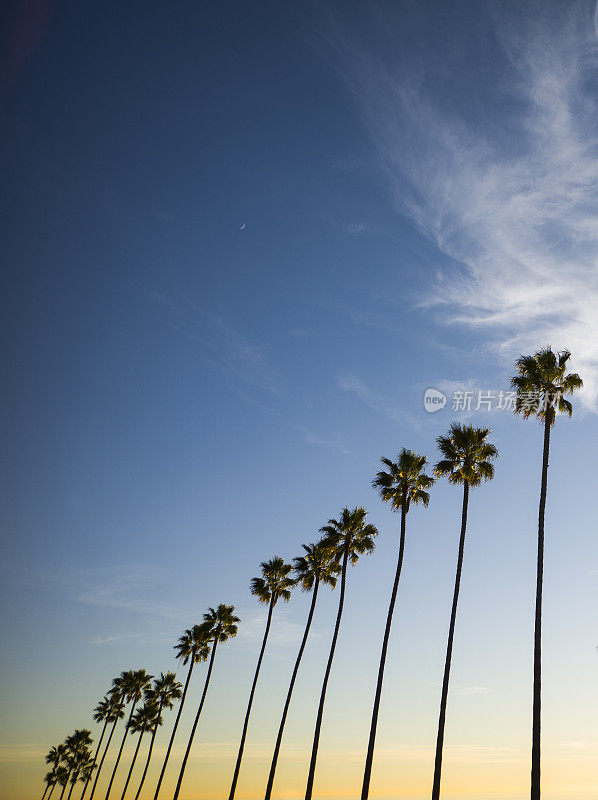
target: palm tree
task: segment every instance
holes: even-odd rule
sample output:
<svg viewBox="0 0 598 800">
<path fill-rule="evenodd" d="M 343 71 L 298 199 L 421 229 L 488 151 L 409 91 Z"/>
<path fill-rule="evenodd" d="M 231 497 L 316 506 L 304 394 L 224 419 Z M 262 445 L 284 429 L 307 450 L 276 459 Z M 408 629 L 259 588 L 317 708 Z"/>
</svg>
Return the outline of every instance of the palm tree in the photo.
<svg viewBox="0 0 598 800">
<path fill-rule="evenodd" d="M 73 755 L 71 761 L 72 771 L 70 779 L 71 787 L 67 796 L 67 800 L 70 800 L 74 787 L 78 781 L 85 783 L 89 780 L 94 768 L 94 761 L 88 746 Z"/>
<path fill-rule="evenodd" d="M 316 544 L 302 545 L 306 554 L 292 559 L 295 563 L 294 570 L 296 580 L 304 592 L 312 591 L 312 598 L 303 636 L 293 671 L 287 695 L 279 728 L 270 770 L 265 796 L 265 800 L 270 800 L 272 791 L 280 748 L 287 716 L 296 679 L 314 615 L 319 585 L 326 584 L 334 588 L 337 581 L 336 575 L 340 570 L 339 565 L 333 561 L 332 554 L 329 548 L 324 547 L 321 541 Z"/>
<path fill-rule="evenodd" d="M 242 734 L 229 796 L 229 800 L 233 800 L 240 770 L 251 711 L 254 695 L 265 650 L 271 623 L 274 608 L 278 600 L 282 598 L 286 603 L 290 599 L 292 586 L 296 583 L 289 575 L 293 568 L 291 564 L 285 563 L 282 557 L 276 557 L 267 562 L 261 562 L 262 577 L 254 577 L 251 581 L 251 592 L 261 603 L 269 605 L 266 626 L 250 694 L 243 727 Z"/>
<path fill-rule="evenodd" d="M 432 800 L 439 800 L 445 723 L 454 634 L 463 560 L 468 507 L 469 488 L 478 486 L 481 482 L 491 480 L 495 474 L 492 462 L 498 455 L 497 447 L 485 441 L 490 433 L 490 428 L 476 428 L 472 426 L 453 423 L 447 436 L 439 436 L 436 441 L 443 458 L 435 466 L 436 477 L 447 477 L 449 482 L 454 485 L 463 485 L 463 493 L 461 529 L 456 573 L 443 680 L 438 728 L 432 796 Z"/>
<path fill-rule="evenodd" d="M 170 671 L 165 674 L 161 673 L 159 678 L 156 678 L 152 687 L 146 691 L 146 698 L 151 701 L 157 704 L 157 710 L 145 766 L 137 792 L 134 800 L 138 800 L 148 769 L 158 728 L 162 723 L 162 713 L 164 709 L 173 709 L 173 701 L 181 698 L 182 694 L 181 689 L 183 685 L 176 681 L 176 675 Z"/>
<path fill-rule="evenodd" d="M 191 629 L 187 629 L 174 647 L 176 651 L 176 658 L 180 659 L 183 665 L 190 663 L 179 707 L 156 788 L 153 800 L 157 800 L 168 762 L 182 712 L 194 665 L 207 659 L 210 651 L 209 644 L 206 639 L 205 628 L 201 625 L 196 624 Z"/>
<path fill-rule="evenodd" d="M 120 685 L 119 692 L 126 700 L 132 704 L 122 740 L 117 756 L 105 798 L 105 800 L 108 800 L 125 743 L 127 734 L 137 703 L 152 680 L 153 676 L 148 674 L 145 669 L 127 671 L 120 676 L 122 680 Z"/>
<path fill-rule="evenodd" d="M 211 654 L 207 673 L 201 698 L 192 728 L 184 757 L 181 767 L 173 800 L 178 800 L 187 763 L 196 730 L 206 698 L 218 643 L 225 643 L 229 638 L 236 635 L 240 619 L 234 615 L 234 606 L 220 604 L 217 609 L 210 608 L 204 616 L 204 621 L 202 626 L 207 644 L 211 647 Z"/>
<path fill-rule="evenodd" d="M 361 799 L 368 800 L 369 790 L 384 672 L 393 615 L 404 556 L 406 524 L 407 513 L 412 505 L 421 504 L 427 507 L 429 502 L 428 489 L 434 484 L 434 479 L 426 475 L 423 471 L 427 463 L 427 458 L 404 448 L 400 452 L 396 463 L 386 458 L 381 459 L 388 470 L 378 472 L 372 486 L 378 489 L 383 502 L 390 502 L 393 509 L 401 511 L 400 538 L 397 564 L 387 617 L 380 660 L 364 774 Z"/>
<path fill-rule="evenodd" d="M 129 730 L 132 735 L 138 732 L 139 736 L 120 800 L 124 800 L 137 757 L 144 734 L 157 728 L 158 725 L 162 723 L 157 703 L 152 699 L 147 699 L 147 692 L 146 695 L 146 701 L 143 706 L 139 707 L 129 722 Z"/>
<path fill-rule="evenodd" d="M 66 757 L 67 753 L 67 748 L 64 743 L 57 746 L 52 746 L 45 758 L 46 764 L 52 765 L 54 774 Z"/>
<path fill-rule="evenodd" d="M 93 765 L 95 766 L 108 723 L 110 722 L 114 703 L 113 699 L 106 695 L 98 704 L 94 710 L 93 715 L 93 719 L 98 723 L 103 722 L 100 738 L 93 758 Z M 87 777 L 80 799 L 83 800 L 94 769 L 87 771 Z"/>
<path fill-rule="evenodd" d="M 41 800 L 44 800 L 45 796 L 50 788 L 50 792 L 48 795 L 48 800 L 49 799 L 56 784 L 56 775 L 55 771 L 47 772 L 43 779 L 46 784 Z"/>
<path fill-rule="evenodd" d="M 73 789 L 79 778 L 80 773 L 88 764 L 90 757 L 89 747 L 92 743 L 91 731 L 84 729 L 76 729 L 65 741 L 67 749 L 67 754 L 65 761 L 67 767 L 69 771 L 69 779 L 71 783 L 71 787 L 68 794 L 67 800 L 70 800 Z"/>
<path fill-rule="evenodd" d="M 70 771 L 68 767 L 61 764 L 55 771 L 56 779 L 56 783 L 62 787 L 62 791 L 60 795 L 61 800 L 63 796 L 70 777 Z"/>
<path fill-rule="evenodd" d="M 372 552 L 375 546 L 374 538 L 379 534 L 375 526 L 365 522 L 367 513 L 363 507 L 357 507 L 351 511 L 347 508 L 343 509 L 340 520 L 330 519 L 327 525 L 320 529 L 324 533 L 323 546 L 332 548 L 334 561 L 341 564 L 341 583 L 338 610 L 330 651 L 323 682 L 317 715 L 306 790 L 305 800 L 311 800 L 313 789 L 319 742 L 326 693 L 342 616 L 346 583 L 347 567 L 349 560 L 353 566 L 358 562 L 360 555 Z"/>
<path fill-rule="evenodd" d="M 565 373 L 571 353 L 567 350 L 555 353 L 550 347 L 544 347 L 531 356 L 521 356 L 516 363 L 517 375 L 511 379 L 511 385 L 516 391 L 515 413 L 520 414 L 525 418 L 535 416 L 544 426 L 543 451 L 539 508 L 534 638 L 533 697 L 532 757 L 531 774 L 531 800 L 540 800 L 541 792 L 541 640 L 544 534 L 544 528 L 551 426 L 555 424 L 557 412 L 572 416 L 572 405 L 564 396 L 572 394 L 583 386 L 583 381 L 577 373 Z"/>
<path fill-rule="evenodd" d="M 93 800 L 99 777 L 111 743 L 116 726 L 119 720 L 124 717 L 125 698 L 123 692 L 124 671 L 121 675 L 113 679 L 111 688 L 108 693 L 111 708 L 108 722 L 111 723 L 110 731 L 107 742 L 98 766 L 90 795 L 89 800 Z"/>
</svg>

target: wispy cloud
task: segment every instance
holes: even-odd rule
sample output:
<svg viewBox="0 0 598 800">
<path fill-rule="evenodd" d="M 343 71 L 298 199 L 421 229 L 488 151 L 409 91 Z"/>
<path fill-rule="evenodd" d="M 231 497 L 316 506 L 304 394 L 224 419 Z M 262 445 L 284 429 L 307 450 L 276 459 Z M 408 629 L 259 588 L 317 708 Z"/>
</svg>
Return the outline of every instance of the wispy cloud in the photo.
<svg viewBox="0 0 598 800">
<path fill-rule="evenodd" d="M 598 145 L 596 15 L 593 4 L 582 3 L 546 6 L 543 13 L 527 18 L 518 5 L 518 28 L 508 19 L 497 22 L 504 57 L 503 84 L 496 91 L 496 103 L 505 105 L 499 123 L 483 116 L 474 122 L 449 111 L 432 97 L 420 70 L 415 76 L 413 67 L 383 61 L 356 42 L 342 42 L 350 64 L 342 68 L 362 107 L 367 127 L 385 166 L 398 208 L 455 263 L 454 268 L 439 272 L 434 285 L 422 302 L 441 310 L 445 322 L 464 324 L 483 332 L 494 352 L 506 358 L 550 342 L 555 348 L 569 347 L 574 353 L 574 365 L 585 379 L 584 400 L 589 407 L 598 407 Z"/>
<path fill-rule="evenodd" d="M 280 394 L 280 376 L 269 364 L 263 349 L 244 335 L 222 316 L 199 308 L 187 301 L 179 301 L 158 292 L 150 292 L 150 300 L 168 311 L 172 322 L 182 334 L 200 345 L 205 357 L 241 385 L 258 387 L 274 395 Z"/>
<path fill-rule="evenodd" d="M 380 414 L 390 419 L 398 422 L 414 424 L 419 424 L 419 420 L 414 415 L 407 411 L 398 404 L 395 399 L 383 395 L 369 388 L 359 377 L 350 374 L 346 374 L 338 377 L 337 382 L 338 387 L 343 391 L 352 394 L 368 407 Z"/>
</svg>

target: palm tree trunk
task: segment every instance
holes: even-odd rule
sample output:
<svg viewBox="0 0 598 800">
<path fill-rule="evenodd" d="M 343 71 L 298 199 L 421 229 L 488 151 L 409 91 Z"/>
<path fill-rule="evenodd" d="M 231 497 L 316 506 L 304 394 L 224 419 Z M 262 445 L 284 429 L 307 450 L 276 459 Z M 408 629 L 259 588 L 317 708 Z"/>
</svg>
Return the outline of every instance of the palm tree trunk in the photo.
<svg viewBox="0 0 598 800">
<path fill-rule="evenodd" d="M 211 675 L 217 647 L 217 639 L 215 638 L 213 646 L 208 669 L 200 702 L 192 728 L 184 757 L 181 767 L 175 792 L 173 800 L 178 800 L 184 774 L 187 762 L 198 723 L 206 697 Z"/>
<path fill-rule="evenodd" d="M 183 708 L 194 664 L 194 655 L 192 652 L 190 659 L 190 665 L 185 684 L 175 721 L 158 781 L 153 800 L 157 800 L 166 769 Z"/>
<path fill-rule="evenodd" d="M 280 748 L 289 707 L 294 686 L 303 654 L 312 622 L 316 604 L 319 581 L 316 579 L 314 586 L 310 608 L 304 633 L 295 664 L 284 707 L 275 747 L 265 795 L 265 800 L 270 800 L 272 791 Z"/>
<path fill-rule="evenodd" d="M 128 720 L 125 726 L 125 730 L 123 736 L 111 777 L 105 798 L 105 800 L 108 800 L 119 763 L 129 730 L 129 726 L 134 712 L 137 701 L 137 699 L 134 699 L 130 712 Z"/>
<path fill-rule="evenodd" d="M 45 788 L 42 796 L 41 800 L 44 800 L 45 797 L 47 792 L 50 787 L 50 784 L 48 783 Z"/>
<path fill-rule="evenodd" d="M 307 784 L 305 798 L 305 800 L 311 800 L 312 795 L 319 742 L 327 686 L 331 670 L 343 610 L 346 580 L 346 575 L 348 556 L 349 553 L 347 545 L 344 550 L 342 566 L 340 595 L 336 621 L 330 651 L 325 673 L 318 709 L 313 743 Z"/>
<path fill-rule="evenodd" d="M 67 800 L 70 800 L 74 787 L 76 784 L 78 777 L 79 773 L 78 770 L 75 776 L 75 780 L 71 782 L 71 786 L 69 792 L 67 796 Z"/>
<path fill-rule="evenodd" d="M 116 726 L 118 722 L 118 716 L 114 721 L 108 740 L 97 770 L 89 800 L 93 800 L 93 798 L 96 788 L 101 770 L 105 760 Z"/>
<path fill-rule="evenodd" d="M 64 784 L 59 800 L 62 800 L 65 791 L 69 781 L 71 772 L 69 772 L 66 783 Z"/>
<path fill-rule="evenodd" d="M 160 717 L 162 710 L 162 702 L 160 704 L 157 715 L 157 720 L 152 733 L 150 744 L 146 761 L 144 769 L 139 786 L 137 792 L 135 796 L 135 800 L 138 800 L 148 769 L 150 762 L 154 744 L 158 728 L 158 721 Z"/>
<path fill-rule="evenodd" d="M 135 750 L 123 791 L 121 796 L 121 800 L 124 800 L 133 770 L 137 757 L 140 748 L 141 742 L 145 731 L 141 731 Z"/>
<path fill-rule="evenodd" d="M 463 497 L 461 530 L 457 566 L 447 647 L 443 680 L 438 728 L 432 796 L 432 800 L 440 800 L 440 789 L 446 709 L 447 703 L 454 633 L 463 561 L 468 506 L 469 484 L 465 480 Z"/>
<path fill-rule="evenodd" d="M 549 455 L 551 415 L 547 413 L 545 418 L 541 486 L 539 509 L 538 532 L 537 567 L 534 638 L 533 693 L 533 717 L 531 773 L 531 800 L 540 800 L 541 792 L 541 641 L 542 607 L 543 570 L 544 550 L 544 527 Z"/>
<path fill-rule="evenodd" d="M 100 750 L 108 722 L 108 716 L 104 722 L 104 723 L 99 741 L 94 756 L 92 767 L 86 780 L 84 786 L 80 799 L 83 800 L 84 797 L 93 772 L 93 769 L 96 763 L 98 754 Z"/>
<path fill-rule="evenodd" d="M 269 607 L 266 627 L 254 677 L 245 718 L 240 745 L 237 758 L 229 796 L 229 800 L 234 800 L 235 792 L 241 765 L 245 742 L 253 699 L 257 683 L 262 661 L 265 650 L 271 622 L 273 610 L 275 603 L 273 595 Z"/>
<path fill-rule="evenodd" d="M 50 793 L 49 794 L 47 800 L 50 800 L 52 794 L 56 785 L 56 783 L 53 783 L 51 787 Z"/>
<path fill-rule="evenodd" d="M 391 597 L 388 611 L 380 661 L 372 717 L 369 740 L 362 787 L 361 800 L 368 800 L 369 790 L 375 743 L 385 664 L 393 614 L 397 595 L 404 554 L 406 522 L 406 502 L 405 491 L 403 491 L 401 510 L 400 541 L 397 565 Z"/>
</svg>

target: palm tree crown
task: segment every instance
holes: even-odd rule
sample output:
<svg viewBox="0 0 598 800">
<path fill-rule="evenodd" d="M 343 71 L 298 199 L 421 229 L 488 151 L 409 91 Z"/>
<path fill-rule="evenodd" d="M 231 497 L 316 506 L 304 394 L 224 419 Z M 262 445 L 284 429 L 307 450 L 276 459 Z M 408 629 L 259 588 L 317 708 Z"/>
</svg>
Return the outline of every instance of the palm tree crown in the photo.
<svg viewBox="0 0 598 800">
<path fill-rule="evenodd" d="M 546 347 L 529 356 L 521 356 L 516 362 L 517 375 L 511 378 L 511 385 L 516 391 L 515 413 L 528 417 L 535 416 L 540 420 L 548 419 L 550 425 L 555 424 L 556 412 L 565 413 L 570 417 L 572 413 L 572 404 L 564 397 L 583 387 L 583 381 L 577 373 L 566 373 L 566 366 L 571 354 L 568 350 L 555 353 L 550 347 Z"/>
<path fill-rule="evenodd" d="M 210 607 L 207 613 L 204 614 L 204 622 L 202 626 L 207 643 L 214 642 L 221 643 L 236 635 L 240 618 L 234 615 L 234 606 L 228 606 L 224 604 L 220 604 L 216 609 Z"/>
<path fill-rule="evenodd" d="M 340 520 L 330 519 L 327 524 L 319 530 L 324 534 L 322 541 L 322 546 L 331 550 L 333 559 L 338 563 L 343 557 L 346 550 L 348 559 L 353 565 L 357 563 L 360 555 L 372 552 L 375 546 L 374 539 L 378 534 L 377 528 L 372 524 L 364 522 L 368 512 L 362 507 L 357 507 L 351 511 L 347 508 L 343 509 Z"/>
<path fill-rule="evenodd" d="M 195 663 L 199 663 L 206 660 L 209 656 L 210 648 L 209 643 L 206 637 L 206 628 L 202 625 L 197 624 L 188 630 L 187 628 L 174 647 L 176 651 L 176 658 L 182 660 L 183 666 L 190 662 Z"/>
<path fill-rule="evenodd" d="M 494 475 L 494 468 L 491 462 L 498 457 L 498 452 L 495 446 L 485 440 L 492 430 L 488 428 L 475 428 L 471 425 L 462 425 L 458 423 L 452 423 L 448 436 L 439 436 L 436 440 L 439 449 L 444 458 L 437 463 L 434 470 L 437 477 L 447 477 L 449 483 L 456 485 L 466 483 L 472 487 L 477 486 L 483 481 L 491 480 Z"/>
<path fill-rule="evenodd" d="M 274 606 L 281 597 L 285 603 L 289 601 L 291 594 L 291 590 L 294 586 L 295 582 L 292 578 L 288 577 L 293 568 L 291 564 L 285 563 L 283 557 L 276 557 L 266 562 L 261 562 L 262 577 L 252 577 L 250 589 L 252 595 L 256 596 L 261 603 L 270 603 Z"/>
<path fill-rule="evenodd" d="M 405 499 L 405 513 L 409 510 L 411 504 L 421 504 L 427 507 L 429 503 L 429 494 L 427 490 L 434 484 L 434 478 L 426 475 L 423 471 L 428 462 L 426 456 L 421 456 L 413 451 L 403 448 L 399 454 L 396 463 L 383 457 L 381 461 L 389 470 L 378 472 L 372 483 L 373 487 L 377 489 L 383 502 L 389 502 L 394 510 L 400 510 Z"/>
<path fill-rule="evenodd" d="M 296 583 L 301 586 L 302 591 L 311 591 L 316 581 L 334 588 L 337 582 L 337 576 L 340 571 L 340 566 L 334 558 L 333 550 L 325 544 L 322 538 L 319 542 L 307 545 L 303 544 L 304 555 L 293 558 L 295 579 Z"/>
<path fill-rule="evenodd" d="M 146 701 L 155 703 L 161 709 L 173 709 L 173 701 L 181 698 L 182 694 L 182 684 L 176 681 L 176 675 L 169 671 L 165 674 L 161 672 L 159 677 L 154 679 L 153 686 L 149 688 L 145 691 Z"/>
<path fill-rule="evenodd" d="M 155 701 L 150 699 L 145 701 L 144 705 L 138 708 L 132 717 L 128 725 L 128 728 L 131 734 L 151 732 L 156 724 L 160 725 L 162 721 L 159 712 L 159 708 Z"/>
</svg>

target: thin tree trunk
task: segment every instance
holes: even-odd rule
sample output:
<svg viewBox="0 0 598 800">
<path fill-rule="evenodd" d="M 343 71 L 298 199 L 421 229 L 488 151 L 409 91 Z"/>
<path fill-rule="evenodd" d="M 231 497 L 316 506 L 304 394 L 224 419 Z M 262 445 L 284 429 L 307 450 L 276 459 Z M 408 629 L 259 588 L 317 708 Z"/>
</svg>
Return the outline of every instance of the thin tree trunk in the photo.
<svg viewBox="0 0 598 800">
<path fill-rule="evenodd" d="M 432 800 L 439 800 L 440 796 L 441 773 L 442 765 L 444 733 L 452 654 L 453 642 L 460 585 L 463 561 L 468 506 L 469 484 L 465 480 L 464 485 L 461 528 L 457 567 L 454 590 L 445 663 L 440 709 L 435 760 L 434 776 L 432 794 Z"/>
<path fill-rule="evenodd" d="M 540 800 L 541 794 L 541 642 L 542 608 L 543 569 L 544 553 L 544 528 L 547 488 L 550 436 L 550 424 L 552 418 L 547 409 L 544 426 L 543 455 L 538 527 L 537 572 L 535 610 L 534 644 L 533 687 L 533 717 L 531 775 L 531 800 Z"/>
<path fill-rule="evenodd" d="M 45 788 L 42 796 L 41 800 L 44 800 L 45 796 L 47 792 L 50 787 L 50 784 L 48 783 Z"/>
<path fill-rule="evenodd" d="M 208 669 L 200 702 L 192 728 L 184 757 L 180 771 L 176 788 L 173 800 L 178 800 L 183 778 L 195 733 L 206 697 L 212 671 L 218 641 L 215 638 L 213 646 Z"/>
<path fill-rule="evenodd" d="M 194 664 L 194 655 L 192 652 L 190 659 L 190 665 L 180 703 L 166 753 L 155 792 L 153 800 L 157 800 L 168 762 L 182 712 Z"/>
<path fill-rule="evenodd" d="M 305 800 L 311 800 L 313 788 L 322 719 L 327 687 L 332 665 L 343 610 L 346 580 L 346 575 L 348 556 L 348 548 L 346 545 L 343 556 L 339 603 L 336 621 L 328 660 L 325 672 L 318 709 L 313 743 L 307 784 L 305 798 Z"/>
<path fill-rule="evenodd" d="M 66 783 L 64 784 L 59 800 L 62 800 L 63 796 L 67 786 L 70 779 L 70 770 L 69 772 Z"/>
<path fill-rule="evenodd" d="M 69 792 L 67 796 L 67 800 L 70 800 L 74 787 L 76 784 L 78 778 L 79 772 L 78 770 L 77 772 L 74 781 L 71 781 L 71 786 L 69 790 Z"/>
<path fill-rule="evenodd" d="M 84 786 L 80 799 L 83 800 L 84 797 L 93 772 L 93 769 L 96 763 L 98 754 L 100 750 L 108 722 L 108 717 L 106 717 L 102 730 L 101 736 L 97 746 L 93 761 L 92 767 L 86 780 Z"/>
<path fill-rule="evenodd" d="M 144 734 L 144 731 L 141 731 L 139 737 L 130 767 L 120 800 L 124 800 L 133 770 Z"/>
<path fill-rule="evenodd" d="M 162 712 L 163 704 L 160 703 L 157 714 L 156 723 L 153 729 L 146 761 L 144 769 L 138 789 L 134 799 L 137 800 L 141 791 L 148 769 L 158 728 L 159 727 L 158 723 Z"/>
<path fill-rule="evenodd" d="M 280 748 L 287 716 L 294 687 L 299 668 L 312 622 L 315 609 L 319 584 L 319 580 L 316 579 L 314 586 L 310 608 L 304 633 L 295 664 L 283 711 L 276 742 L 272 761 L 265 796 L 265 800 L 270 800 L 272 791 Z"/>
<path fill-rule="evenodd" d="M 114 721 L 114 723 L 111 729 L 109 737 L 99 765 L 96 774 L 89 800 L 93 800 L 93 797 L 95 792 L 99 777 L 101 771 L 109 748 L 111 743 L 112 738 L 118 721 L 118 716 Z"/>
<path fill-rule="evenodd" d="M 269 607 L 266 627 L 254 677 L 245 718 L 240 745 L 237 758 L 229 796 L 229 800 L 234 800 L 235 792 L 241 765 L 245 742 L 254 695 L 257 683 L 262 661 L 265 650 L 275 603 L 273 595 Z"/>
<path fill-rule="evenodd" d="M 386 657 L 393 615 L 401 573 L 404 554 L 406 522 L 406 501 L 405 488 L 403 494 L 401 508 L 400 540 L 397 565 L 391 596 L 387 617 L 380 660 L 372 717 L 362 788 L 361 800 L 368 800 L 369 790 L 374 752 L 376 734 Z"/>
<path fill-rule="evenodd" d="M 119 763 L 129 730 L 129 726 L 137 703 L 137 699 L 134 699 L 130 712 L 128 720 L 125 726 L 125 730 L 123 736 L 111 777 L 105 798 L 105 800 L 108 800 Z"/>
<path fill-rule="evenodd" d="M 53 783 L 51 787 L 50 793 L 49 794 L 47 800 L 50 800 L 52 794 L 56 785 L 56 783 Z"/>
</svg>

